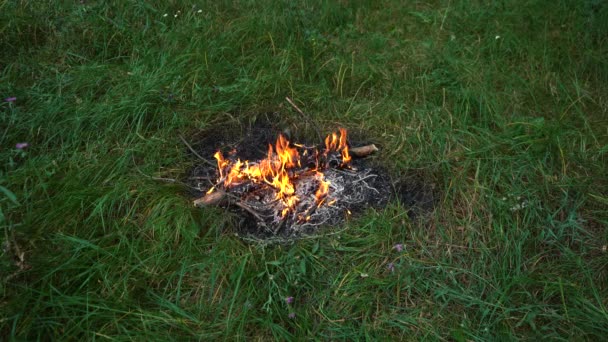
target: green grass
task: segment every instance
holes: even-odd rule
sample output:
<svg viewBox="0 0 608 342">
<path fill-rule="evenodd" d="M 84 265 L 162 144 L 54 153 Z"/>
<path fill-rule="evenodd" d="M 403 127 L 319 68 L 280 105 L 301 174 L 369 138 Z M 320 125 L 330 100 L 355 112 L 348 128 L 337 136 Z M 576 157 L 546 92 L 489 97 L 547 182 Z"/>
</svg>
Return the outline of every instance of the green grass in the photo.
<svg viewBox="0 0 608 342">
<path fill-rule="evenodd" d="M 396 1 L 165 1 L 143 4 L 137 1 L 33 2 L 0 0 L 0 98 L 17 96 L 15 103 L 0 103 L 0 222 L 4 251 L 0 257 L 0 336 L 18 340 L 57 339 L 144 340 L 221 339 L 418 340 L 598 339 L 608 334 L 608 54 L 608 6 L 600 1 L 450 1 L 406 2 Z M 365 135 L 383 148 L 376 158 L 397 174 L 424 173 L 442 195 L 432 215 L 421 222 L 408 221 L 400 204 L 368 212 L 333 230 L 337 233 L 280 246 L 249 244 L 234 236 L 230 219 L 220 210 L 194 209 L 184 187 L 144 177 L 182 178 L 196 162 L 178 138 L 180 134 L 191 136 L 230 115 L 246 123 L 258 113 L 277 110 L 288 120 L 300 120 L 283 98 L 291 97 L 327 130 L 342 125 Z M 24 152 L 13 148 L 18 141 L 31 144 Z M 402 253 L 391 249 L 397 242 L 406 245 Z M 290 306 L 284 302 L 287 295 L 296 298 Z"/>
</svg>

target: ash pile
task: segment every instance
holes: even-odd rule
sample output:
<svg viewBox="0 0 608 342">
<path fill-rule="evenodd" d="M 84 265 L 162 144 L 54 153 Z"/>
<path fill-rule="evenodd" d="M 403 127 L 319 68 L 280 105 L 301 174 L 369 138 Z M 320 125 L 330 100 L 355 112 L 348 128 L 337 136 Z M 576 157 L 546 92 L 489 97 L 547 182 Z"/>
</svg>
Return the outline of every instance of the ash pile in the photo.
<svg viewBox="0 0 608 342">
<path fill-rule="evenodd" d="M 246 227 L 245 232 L 258 237 L 281 237 L 288 238 L 316 232 L 320 227 L 337 225 L 345 221 L 349 216 L 366 208 L 385 205 L 391 195 L 391 184 L 388 177 L 385 173 L 366 164 L 365 157 L 379 150 L 373 145 L 353 147 L 349 145 L 347 132 L 344 128 L 326 136 L 323 144 L 310 146 L 289 141 L 279 133 L 276 143 L 268 145 L 265 159 L 248 160 L 241 158 L 248 153 L 241 153 L 236 149 L 225 151 L 219 150 L 214 155 L 217 166 L 209 175 L 213 179 L 212 184 L 207 186 L 201 185 L 201 191 L 205 191 L 205 195 L 195 200 L 194 205 L 198 207 L 211 206 L 220 206 L 238 214 L 243 218 L 242 226 Z"/>
</svg>

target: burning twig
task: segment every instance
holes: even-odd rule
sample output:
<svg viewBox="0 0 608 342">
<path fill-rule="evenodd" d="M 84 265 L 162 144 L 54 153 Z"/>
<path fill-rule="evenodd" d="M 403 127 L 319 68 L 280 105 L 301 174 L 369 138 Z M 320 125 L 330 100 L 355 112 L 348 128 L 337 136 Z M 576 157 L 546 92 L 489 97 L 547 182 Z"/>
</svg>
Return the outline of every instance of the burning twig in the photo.
<svg viewBox="0 0 608 342">
<path fill-rule="evenodd" d="M 196 207 L 201 207 L 214 205 L 218 205 L 222 204 L 227 195 L 223 190 L 215 190 L 215 191 L 207 194 L 203 197 L 195 200 L 193 201 L 193 205 Z"/>
</svg>

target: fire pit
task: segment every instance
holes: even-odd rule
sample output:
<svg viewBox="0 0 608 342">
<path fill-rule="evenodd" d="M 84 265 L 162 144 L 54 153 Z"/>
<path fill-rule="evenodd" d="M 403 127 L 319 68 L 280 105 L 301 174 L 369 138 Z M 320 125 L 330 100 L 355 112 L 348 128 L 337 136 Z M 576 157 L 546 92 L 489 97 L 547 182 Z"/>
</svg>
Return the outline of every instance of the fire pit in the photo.
<svg viewBox="0 0 608 342">
<path fill-rule="evenodd" d="M 342 128 L 328 135 L 322 147 L 291 143 L 284 135 L 279 134 L 275 144 L 269 145 L 266 158 L 259 160 L 241 160 L 237 150 L 231 151 L 225 156 L 220 150 L 213 155 L 217 161 L 217 181 L 206 192 L 205 196 L 194 201 L 195 206 L 220 205 L 247 213 L 261 231 L 271 235 L 291 235 L 311 232 L 320 226 L 339 223 L 354 210 L 361 209 L 373 201 L 377 202 L 388 199 L 388 195 L 376 187 L 380 176 L 372 169 L 353 162 L 353 158 L 362 158 L 378 150 L 374 144 L 350 149 L 347 142 L 347 131 Z"/>
<path fill-rule="evenodd" d="M 194 186 L 204 194 L 193 201 L 196 207 L 216 206 L 225 208 L 242 218 L 239 230 L 246 235 L 262 238 L 291 238 L 317 232 L 319 228 L 339 225 L 350 216 L 367 208 L 385 206 L 395 194 L 396 184 L 400 191 L 407 191 L 402 184 L 393 183 L 385 170 L 369 163 L 366 158 L 379 150 L 374 144 L 351 145 L 346 128 L 338 128 L 316 144 L 298 143 L 293 142 L 275 126 L 255 125 L 244 133 L 239 143 L 226 141 L 222 138 L 210 136 L 202 143 L 205 148 L 194 153 L 215 157 L 212 164 L 208 158 L 206 164 L 195 167 L 192 179 L 203 180 Z M 210 141 L 215 143 L 215 152 L 211 153 L 208 146 Z M 263 155 L 251 153 L 265 147 Z M 270 142 L 270 132 L 275 134 L 276 140 Z M 262 143 L 258 140 L 265 140 L 266 146 Z"/>
</svg>

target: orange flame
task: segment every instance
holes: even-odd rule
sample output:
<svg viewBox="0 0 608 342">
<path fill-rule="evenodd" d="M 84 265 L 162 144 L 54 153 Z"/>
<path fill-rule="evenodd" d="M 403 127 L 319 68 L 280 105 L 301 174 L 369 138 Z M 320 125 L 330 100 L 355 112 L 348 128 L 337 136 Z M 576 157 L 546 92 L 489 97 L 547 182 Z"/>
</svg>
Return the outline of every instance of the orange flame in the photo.
<svg viewBox="0 0 608 342">
<path fill-rule="evenodd" d="M 327 136 L 325 140 L 325 155 L 332 151 L 340 151 L 342 156 L 342 165 L 347 165 L 352 159 L 349 153 L 347 142 L 347 131 L 343 128 L 339 128 L 340 136 L 335 133 Z"/>
<path fill-rule="evenodd" d="M 319 187 L 315 194 L 316 199 L 319 204 L 324 200 L 327 195 L 329 191 L 329 188 L 330 182 L 324 180 L 323 178 L 323 174 L 320 175 L 322 176 Z"/>
<path fill-rule="evenodd" d="M 351 161 L 351 156 L 350 158 L 347 142 L 347 132 L 344 128 L 340 128 L 339 131 L 340 131 L 339 148 L 341 151 L 342 156 L 343 160 L 343 166 Z"/>
<path fill-rule="evenodd" d="M 255 183 L 265 183 L 276 189 L 276 199 L 281 201 L 284 207 L 280 214 L 284 217 L 294 209 L 299 200 L 295 193 L 294 176 L 290 176 L 290 170 L 301 167 L 301 161 L 298 149 L 306 146 L 294 144 L 290 147 L 290 143 L 283 135 L 279 135 L 274 146 L 269 144 L 266 158 L 257 162 L 225 159 L 220 151 L 216 152 L 214 156 L 217 162 L 220 178 L 219 182 L 223 184 L 226 189 L 249 181 Z M 342 166 L 346 165 L 352 160 L 348 150 L 347 139 L 347 133 L 345 129 L 339 128 L 339 135 L 335 132 L 327 136 L 325 140 L 325 150 L 323 155 L 327 156 L 331 152 L 340 152 L 342 157 Z M 317 171 L 320 176 L 320 183 L 315 195 L 318 207 L 324 202 L 329 192 L 330 182 L 324 180 L 324 174 Z M 320 155 L 315 149 L 311 154 L 318 169 Z M 305 149 L 302 155 L 307 156 L 309 152 Z M 208 191 L 213 192 L 217 185 Z"/>
<path fill-rule="evenodd" d="M 220 178 L 223 178 L 223 170 L 229 163 L 229 161 L 225 160 L 223 157 L 222 153 L 219 151 L 214 154 L 215 159 L 217 159 L 219 172 L 220 172 Z"/>
</svg>

